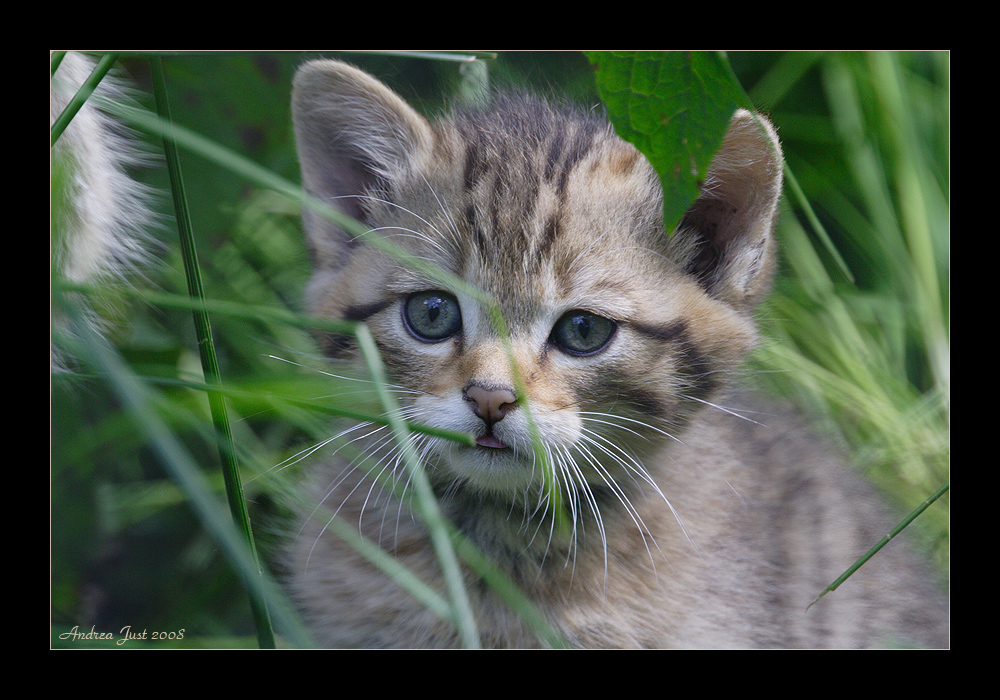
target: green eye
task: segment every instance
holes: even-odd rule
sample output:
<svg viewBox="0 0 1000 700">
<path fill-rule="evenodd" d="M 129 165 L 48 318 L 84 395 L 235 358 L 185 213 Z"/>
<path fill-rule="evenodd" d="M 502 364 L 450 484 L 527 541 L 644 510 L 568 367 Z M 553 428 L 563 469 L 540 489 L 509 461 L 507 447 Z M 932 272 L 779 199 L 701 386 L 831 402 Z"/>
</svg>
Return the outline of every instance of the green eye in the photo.
<svg viewBox="0 0 1000 700">
<path fill-rule="evenodd" d="M 594 354 L 602 350 L 607 346 L 614 334 L 617 327 L 614 321 L 585 311 L 573 310 L 564 314 L 556 323 L 553 328 L 550 339 L 555 345 L 568 354 L 581 356 Z"/>
<path fill-rule="evenodd" d="M 462 326 L 461 315 L 457 299 L 447 292 L 434 290 L 415 293 L 406 298 L 403 307 L 404 322 L 409 331 L 420 340 L 426 342 L 437 342 L 448 338 L 459 332 Z"/>
</svg>

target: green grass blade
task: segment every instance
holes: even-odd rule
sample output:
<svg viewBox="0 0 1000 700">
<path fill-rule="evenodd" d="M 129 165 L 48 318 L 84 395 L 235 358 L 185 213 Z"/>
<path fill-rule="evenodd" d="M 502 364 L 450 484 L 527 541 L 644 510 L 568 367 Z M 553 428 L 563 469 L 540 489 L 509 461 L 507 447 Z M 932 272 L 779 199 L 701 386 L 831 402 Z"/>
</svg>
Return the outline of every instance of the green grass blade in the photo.
<svg viewBox="0 0 1000 700">
<path fill-rule="evenodd" d="M 235 523 L 240 529 L 251 554 L 256 562 L 257 554 L 246 502 L 243 493 L 236 452 L 224 396 L 219 390 L 222 384 L 208 313 L 196 307 L 193 314 L 202 366 L 208 390 L 207 395 L 219 443 L 219 449 L 229 506 Z M 186 200 L 180 164 L 175 145 L 171 139 L 163 138 L 164 147 L 189 293 L 192 298 L 202 301 L 205 297 L 191 222 Z M 258 596 L 251 594 L 251 606 L 260 645 L 265 648 L 274 648 L 275 641 L 266 602 Z M 150 59 L 157 109 L 161 119 L 170 123 L 170 112 L 161 58 Z"/>
<path fill-rule="evenodd" d="M 442 569 L 454 613 L 454 620 L 458 627 L 463 646 L 467 648 L 479 648 L 480 642 L 475 620 L 446 521 L 440 510 L 420 460 L 408 438 L 409 433 L 399 416 L 398 406 L 393 395 L 387 388 L 388 383 L 377 347 L 366 326 L 362 325 L 357 328 L 355 335 L 386 412 L 404 462 L 410 474 L 422 520 L 427 527 Z"/>
<path fill-rule="evenodd" d="M 237 530 L 225 507 L 212 496 L 212 490 L 201 470 L 160 417 L 151 407 L 153 403 L 145 386 L 126 366 L 118 355 L 103 343 L 88 323 L 79 321 L 79 312 L 67 303 L 63 302 L 90 359 L 100 369 L 119 397 L 135 425 L 144 432 L 164 467 L 185 494 L 186 500 L 204 527 L 222 550 L 252 598 L 268 601 L 268 608 L 292 643 L 298 646 L 310 646 L 309 636 L 277 585 L 261 568 L 254 553 L 248 548 L 245 538 Z"/>
<path fill-rule="evenodd" d="M 117 59 L 117 54 L 109 53 L 102 57 L 89 77 L 74 95 L 62 112 L 53 123 L 50 129 L 50 146 L 54 145 L 79 110 L 91 95 L 101 81 L 110 70 Z M 53 63 L 52 72 L 54 73 L 57 66 L 56 57 L 53 57 Z"/>
<path fill-rule="evenodd" d="M 835 590 L 896 536 L 911 523 L 929 507 L 949 490 L 951 483 L 946 483 L 931 496 L 909 514 L 867 552 L 853 564 L 840 576 L 826 588 L 807 606 L 806 611 L 828 593 Z"/>
</svg>

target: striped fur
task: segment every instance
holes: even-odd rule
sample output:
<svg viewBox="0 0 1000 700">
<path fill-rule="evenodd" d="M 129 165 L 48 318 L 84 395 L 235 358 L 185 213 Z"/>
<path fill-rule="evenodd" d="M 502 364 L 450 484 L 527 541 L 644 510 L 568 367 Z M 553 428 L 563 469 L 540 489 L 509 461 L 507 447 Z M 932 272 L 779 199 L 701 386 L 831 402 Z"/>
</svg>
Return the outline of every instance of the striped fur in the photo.
<svg viewBox="0 0 1000 700">
<path fill-rule="evenodd" d="M 761 410 L 725 393 L 737 367 L 756 341 L 752 310 L 770 284 L 775 255 L 772 229 L 781 187 L 781 156 L 773 130 L 738 112 L 706 179 L 701 197 L 671 237 L 663 230 L 661 185 L 647 161 L 602 119 L 527 96 L 502 97 L 488 110 L 459 111 L 432 125 L 376 79 L 340 62 L 318 61 L 305 65 L 295 79 L 293 111 L 304 186 L 311 194 L 364 222 L 370 232 L 356 239 L 307 211 L 305 221 L 316 268 L 307 296 L 315 314 L 365 321 L 375 338 L 407 418 L 479 436 L 480 446 L 466 447 L 428 436 L 414 438 L 447 517 L 532 596 L 550 623 L 573 645 L 586 647 L 867 646 L 894 634 L 930 644 L 941 643 L 940 627 L 898 624 L 898 606 L 879 578 L 830 604 L 830 625 L 815 625 L 825 613 L 802 614 L 805 602 L 851 560 L 832 556 L 864 545 L 834 534 L 853 514 L 878 515 L 869 494 L 854 508 L 845 502 L 844 488 L 855 489 L 848 471 L 825 457 L 774 462 L 794 445 L 814 444 L 777 416 L 756 422 L 735 417 Z M 425 530 L 355 462 L 335 461 L 315 474 L 316 499 L 327 508 L 309 513 L 288 552 L 289 586 L 321 644 L 331 646 L 430 647 L 457 644 L 455 630 L 423 608 L 323 527 L 334 510 L 441 591 L 444 587 Z M 540 642 L 470 571 L 466 573 L 482 639 L 490 646 L 535 646 Z M 395 452 L 381 430 L 360 426 L 348 430 L 379 471 L 404 478 Z M 381 236 L 461 283 L 417 269 L 370 244 Z M 493 298 L 502 314 L 510 346 L 484 306 L 466 285 Z M 554 470 L 544 470 L 532 447 L 529 407 Z M 822 485 L 823 498 L 802 499 L 786 487 L 801 480 Z M 570 527 L 555 527 L 549 488 L 559 489 Z M 351 343 L 338 338 L 327 347 L 337 358 L 349 354 Z M 439 337 L 436 331 L 456 307 L 462 319 Z M 820 567 L 808 553 L 832 539 Z"/>
</svg>

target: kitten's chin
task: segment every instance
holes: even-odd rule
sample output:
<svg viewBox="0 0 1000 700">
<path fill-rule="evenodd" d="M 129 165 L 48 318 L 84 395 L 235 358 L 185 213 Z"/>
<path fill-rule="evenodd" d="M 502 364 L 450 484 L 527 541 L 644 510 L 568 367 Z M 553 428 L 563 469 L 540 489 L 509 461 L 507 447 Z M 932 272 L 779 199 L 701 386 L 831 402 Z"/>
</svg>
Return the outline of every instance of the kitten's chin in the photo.
<svg viewBox="0 0 1000 700">
<path fill-rule="evenodd" d="M 440 467 L 448 472 L 449 476 L 456 477 L 469 487 L 495 494 L 522 494 L 538 481 L 538 473 L 534 466 L 534 461 L 530 453 L 523 453 L 505 445 L 498 439 L 480 438 L 480 444 L 474 447 L 452 445 L 440 455 Z"/>
</svg>

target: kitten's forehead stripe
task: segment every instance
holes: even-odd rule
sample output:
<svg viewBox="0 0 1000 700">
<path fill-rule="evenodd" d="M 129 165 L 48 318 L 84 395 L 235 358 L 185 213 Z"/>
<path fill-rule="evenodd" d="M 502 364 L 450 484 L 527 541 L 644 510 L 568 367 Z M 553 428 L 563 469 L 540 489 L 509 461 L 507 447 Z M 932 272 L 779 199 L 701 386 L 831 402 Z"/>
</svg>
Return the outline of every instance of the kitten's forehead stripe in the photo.
<svg viewBox="0 0 1000 700">
<path fill-rule="evenodd" d="M 562 165 L 557 181 L 557 192 L 561 200 L 564 198 L 567 182 L 572 169 L 587 156 L 595 142 L 598 129 L 596 125 L 590 122 L 576 124 L 570 137 L 570 141 L 563 154 L 558 151 L 564 144 L 563 133 L 562 129 L 558 134 L 558 138 L 553 141 L 553 147 L 550 152 L 549 161 L 546 172 L 548 181 L 552 179 L 549 174 L 560 159 L 562 160 Z"/>
<path fill-rule="evenodd" d="M 575 205 L 569 199 L 569 183 L 575 169 L 589 159 L 596 163 L 602 159 L 601 149 L 613 134 L 607 122 L 572 109 L 555 107 L 540 101 L 515 96 L 503 98 L 499 109 L 486 112 L 474 110 L 456 113 L 447 128 L 460 137 L 465 153 L 456 160 L 460 165 L 464 200 L 460 205 L 461 219 L 468 228 L 469 246 L 464 262 L 477 261 L 483 269 L 484 282 L 499 297 L 528 296 L 518 305 L 521 309 L 530 307 L 529 301 L 538 301 L 537 292 L 530 287 L 538 278 L 538 273 L 553 257 L 555 247 L 569 232 L 564 223 L 566 210 Z M 505 269 L 505 276 L 495 273 Z"/>
<path fill-rule="evenodd" d="M 588 120 L 533 101 L 514 98 L 505 101 L 501 110 L 485 113 L 472 111 L 456 114 L 455 124 L 466 143 L 463 179 L 467 190 L 474 191 L 488 177 L 491 181 L 492 205 L 502 205 L 514 200 L 527 205 L 523 208 L 525 212 L 531 211 L 531 205 L 539 193 L 539 177 L 546 184 L 555 186 L 558 193 L 563 196 L 570 173 L 590 152 L 599 134 L 607 129 L 607 124 L 594 120 Z"/>
</svg>

